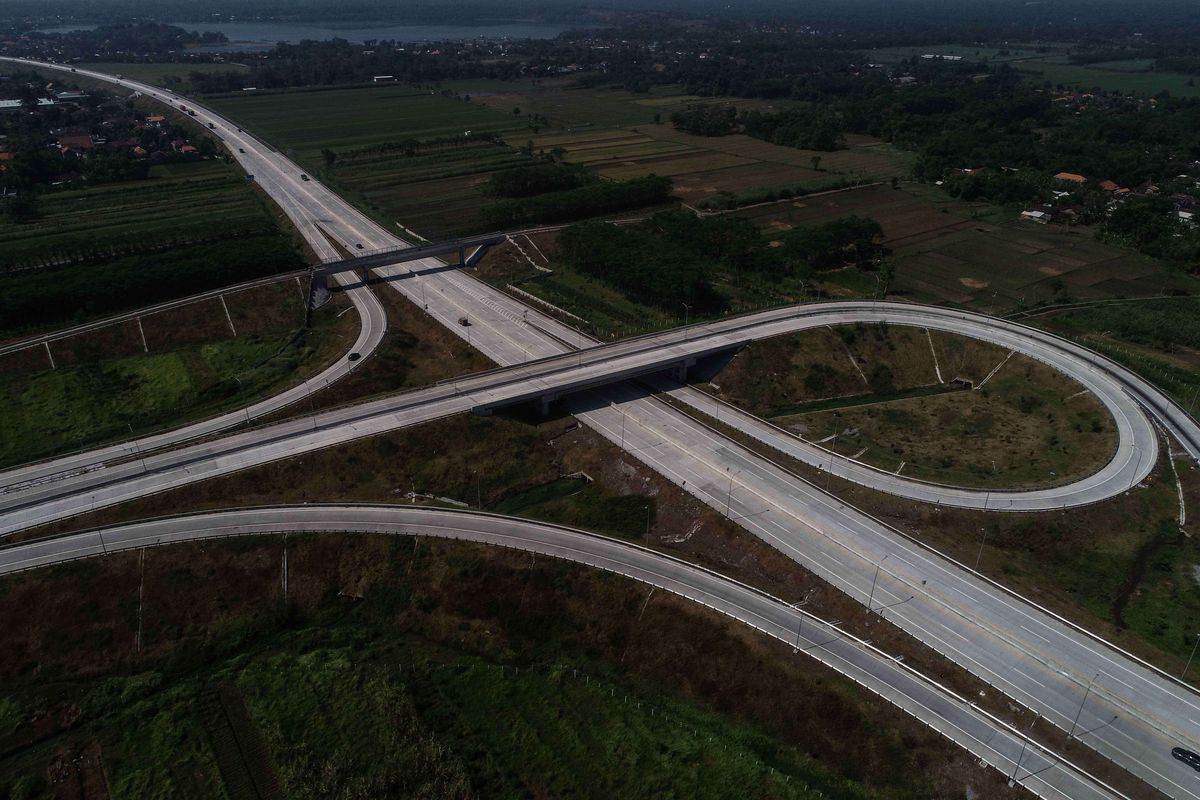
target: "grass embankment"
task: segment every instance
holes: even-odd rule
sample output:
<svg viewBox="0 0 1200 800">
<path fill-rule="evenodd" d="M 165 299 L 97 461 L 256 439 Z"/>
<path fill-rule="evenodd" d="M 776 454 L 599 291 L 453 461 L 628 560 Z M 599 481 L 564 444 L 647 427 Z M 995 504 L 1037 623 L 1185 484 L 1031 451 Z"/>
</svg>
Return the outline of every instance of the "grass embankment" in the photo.
<svg viewBox="0 0 1200 800">
<path fill-rule="evenodd" d="M 714 380 L 722 398 L 832 450 L 886 470 L 941 483 L 992 488 L 1007 488 L 1056 484 L 1097 471 L 1111 456 L 1116 445 L 1114 424 L 1104 407 L 1073 380 L 1035 361 L 978 341 L 932 331 L 894 326 L 860 325 L 808 331 L 752 344 L 738 355 Z M 970 380 L 979 390 L 948 391 L 954 379 Z"/>
<path fill-rule="evenodd" d="M 1194 413 L 1200 392 L 1200 330 L 1194 322 L 1200 309 L 1200 297 L 1175 297 L 1102 304 L 1050 312 L 1029 318 L 1028 322 L 1072 338 L 1133 369 L 1171 396 L 1187 410 Z"/>
<path fill-rule="evenodd" d="M 0 785 L 25 797 L 50 796 L 56 783 L 106 779 L 114 798 L 243 796 L 334 797 L 389 796 L 487 796 L 855 798 L 1019 797 L 995 771 L 981 770 L 965 753 L 884 703 L 867 702 L 852 683 L 705 610 L 615 576 L 524 554 L 453 543 L 385 537 L 288 537 L 288 601 L 281 586 L 281 536 L 156 549 L 4 579 L 0 605 L 12 610 L 45 591 L 55 592 L 56 624 L 24 619 L 5 629 L 8 646 L 0 663 L 6 686 L 0 704 Z"/>
<path fill-rule="evenodd" d="M 322 369 L 345 352 L 356 336 L 358 320 L 354 314 L 339 314 L 347 305 L 342 299 L 314 313 L 312 327 L 303 328 L 303 297 L 293 280 L 225 296 L 225 300 L 205 301 L 144 318 L 139 322 L 126 323 L 50 344 L 57 368 L 50 370 L 45 348 L 38 346 L 0 359 L 0 396 L 9 417 L 0 440 L 0 465 L 13 465 L 100 443 L 128 438 L 244 405 Z"/>
<path fill-rule="evenodd" d="M 8 289 L 0 298 L 0 333 L 56 327 L 303 266 L 289 233 L 282 232 L 269 205 L 247 184 L 236 168 L 214 160 L 153 167 L 149 179 L 45 194 L 38 198 L 39 218 L 27 223 L 0 221 L 0 270 L 10 272 Z"/>
</svg>

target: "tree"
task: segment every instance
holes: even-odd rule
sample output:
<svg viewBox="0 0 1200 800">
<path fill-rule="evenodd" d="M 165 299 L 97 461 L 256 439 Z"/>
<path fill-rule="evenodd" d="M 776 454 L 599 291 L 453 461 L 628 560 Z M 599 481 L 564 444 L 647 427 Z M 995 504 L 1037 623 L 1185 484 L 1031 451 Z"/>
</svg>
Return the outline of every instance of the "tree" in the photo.
<svg viewBox="0 0 1200 800">
<path fill-rule="evenodd" d="M 326 168 L 334 167 L 333 166 L 337 160 L 337 154 L 329 148 L 323 148 L 321 152 Z"/>
<path fill-rule="evenodd" d="M 513 110 L 513 116 L 520 116 L 521 112 L 521 111 L 520 107 L 514 107 Z"/>
<path fill-rule="evenodd" d="M 822 156 L 818 155 L 813 155 L 810 159 L 814 171 L 820 171 L 820 164 L 822 160 Z"/>
<path fill-rule="evenodd" d="M 2 206 L 6 218 L 15 223 L 22 223 L 31 221 L 38 218 L 40 214 L 35 194 L 28 192 L 24 192 L 14 197 L 7 199 Z"/>
</svg>

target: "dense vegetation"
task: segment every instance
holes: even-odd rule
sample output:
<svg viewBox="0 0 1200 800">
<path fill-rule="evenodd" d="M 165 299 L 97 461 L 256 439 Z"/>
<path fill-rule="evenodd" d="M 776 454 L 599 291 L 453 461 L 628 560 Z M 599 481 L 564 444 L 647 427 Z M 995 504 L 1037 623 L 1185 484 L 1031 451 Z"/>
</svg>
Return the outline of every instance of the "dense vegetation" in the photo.
<svg viewBox="0 0 1200 800">
<path fill-rule="evenodd" d="M 852 215 L 813 226 L 797 228 L 784 238 L 783 253 L 794 261 L 805 262 L 815 270 L 826 270 L 851 265 L 862 267 L 871 267 L 882 257 L 884 250 L 880 242 L 884 233 L 879 223 L 873 219 Z"/>
<path fill-rule="evenodd" d="M 492 226 L 503 228 L 538 222 L 557 222 L 579 219 L 661 204 L 669 200 L 672 188 L 671 178 L 650 175 L 621 182 L 597 182 L 564 191 L 552 191 L 533 196 L 507 200 L 484 207 L 483 214 Z"/>
<path fill-rule="evenodd" d="M 853 216 L 814 226 L 798 228 L 783 238 L 783 248 L 770 248 L 749 221 L 734 217 L 699 217 L 683 211 L 660 212 L 635 226 L 618 226 L 594 222 L 578 224 L 563 231 L 559 239 L 564 260 L 574 268 L 615 287 L 636 302 L 678 314 L 683 304 L 694 314 L 716 314 L 726 309 L 728 303 L 716 286 L 723 281 L 738 281 L 742 275 L 751 273 L 767 278 L 784 274 L 805 277 L 813 271 L 848 266 L 874 268 L 883 251 L 878 242 L 882 230 L 876 221 Z"/>
<path fill-rule="evenodd" d="M 496 197 L 509 198 L 527 197 L 550 192 L 559 192 L 579 188 L 594 181 L 595 177 L 584 168 L 555 162 L 549 162 L 519 167 L 498 172 L 493 175 L 489 181 L 486 192 Z"/>
<path fill-rule="evenodd" d="M 9 279 L 6 291 L 0 294 L 0 328 L 8 330 L 56 324 L 145 305 L 302 267 L 303 261 L 298 252 L 285 240 L 272 233 L 173 251 L 168 256 L 163 254 L 131 255 L 87 265 L 29 270 Z"/>
</svg>

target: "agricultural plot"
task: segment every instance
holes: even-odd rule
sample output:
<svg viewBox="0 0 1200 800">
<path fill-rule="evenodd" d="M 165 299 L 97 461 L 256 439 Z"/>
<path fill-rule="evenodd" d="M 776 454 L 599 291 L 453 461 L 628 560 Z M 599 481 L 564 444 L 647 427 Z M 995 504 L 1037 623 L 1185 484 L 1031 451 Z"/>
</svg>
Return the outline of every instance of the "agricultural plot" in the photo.
<svg viewBox="0 0 1200 800">
<path fill-rule="evenodd" d="M 0 300 L 0 332 L 60 325 L 296 268 L 303 264 L 289 234 L 280 230 L 275 211 L 232 167 L 215 160 L 155 166 L 146 180 L 96 186 L 81 190 L 50 192 L 38 197 L 38 218 L 22 223 L 0 221 L 0 270 L 14 277 L 9 291 Z"/>
<path fill-rule="evenodd" d="M 158 251 L 175 245 L 187 246 L 274 231 L 276 225 L 264 204 L 233 169 L 218 161 L 208 161 L 152 167 L 148 180 L 97 186 L 85 189 L 48 193 L 39 198 L 39 218 L 25 223 L 0 222 L 0 269 L 11 270 L 59 264 L 93 253 L 109 255 Z"/>
<path fill-rule="evenodd" d="M 533 138 L 537 150 L 565 149 L 567 161 L 588 165 L 607 178 L 621 180 L 653 173 L 674 178 L 676 195 L 692 206 L 723 193 L 740 194 L 751 190 L 780 187 L 817 189 L 839 179 L 850 181 L 872 181 L 908 173 L 907 159 L 892 147 L 866 137 L 851 137 L 849 149 L 825 153 L 778 146 L 747 136 L 703 137 L 676 130 L 669 124 L 649 125 L 627 130 L 585 130 L 571 133 L 555 132 Z"/>
<path fill-rule="evenodd" d="M 884 186 L 829 192 L 734 212 L 755 222 L 768 237 L 777 237 L 798 226 L 811 225 L 854 214 L 878 220 L 884 231 L 884 244 L 893 251 L 888 260 L 896 269 L 890 292 L 920 302 L 969 306 L 989 311 L 1000 311 L 1047 302 L 1143 296 L 1200 289 L 1200 281 L 1135 252 L 1098 242 L 1088 229 L 1040 226 L 1014 219 L 1015 213 L 980 203 L 956 202 L 931 187 L 907 184 L 895 190 Z M 867 294 L 875 286 L 853 270 L 825 274 L 826 287 L 835 293 Z"/>
<path fill-rule="evenodd" d="M 895 289 L 916 300 L 974 306 L 986 310 L 999 310 L 1069 299 L 1084 300 L 1147 295 L 1196 290 L 1198 281 L 1183 273 L 1170 270 L 1146 256 L 1098 242 L 1087 229 L 1068 230 L 1038 226 L 1011 220 L 996 224 L 979 224 L 959 229 L 937 239 L 897 249 L 894 258 L 896 273 Z"/>
<path fill-rule="evenodd" d="M 481 208 L 492 200 L 483 194 L 483 189 L 495 171 L 530 163 L 528 158 L 507 145 L 485 142 L 425 146 L 411 157 L 394 152 L 357 152 L 342 156 L 332 169 L 323 170 L 337 185 L 348 188 L 359 196 L 366 207 L 400 222 L 429 239 L 442 239 L 481 230 Z"/>
<path fill-rule="evenodd" d="M 510 136 L 525 128 L 523 120 L 484 109 L 476 105 L 428 91 L 404 87 L 390 87 L 275 93 L 247 93 L 214 96 L 205 101 L 216 109 L 238 121 L 303 163 L 315 166 L 320 163 L 320 151 L 325 148 L 340 152 L 414 139 L 422 141 L 448 137 L 461 137 L 468 131 L 476 133 L 492 132 Z"/>
<path fill-rule="evenodd" d="M 207 63 L 203 62 L 159 63 L 89 62 L 80 66 L 92 70 L 121 76 L 187 93 L 190 89 L 189 77 L 193 72 L 208 73 L 247 72 L 249 68 L 245 64 L 233 63 Z"/>
<path fill-rule="evenodd" d="M 1088 64 L 1071 64 L 1066 53 L 1067 45 L 1057 44 L 1017 47 L 992 47 L 947 44 L 918 47 L 881 48 L 867 52 L 873 62 L 894 65 L 925 54 L 959 56 L 967 60 L 1009 64 L 1037 84 L 1049 82 L 1051 86 L 1088 91 L 1098 89 L 1150 96 L 1166 91 L 1177 97 L 1195 97 L 1200 95 L 1193 76 L 1180 73 L 1153 71 L 1150 59 L 1134 59 Z"/>
</svg>

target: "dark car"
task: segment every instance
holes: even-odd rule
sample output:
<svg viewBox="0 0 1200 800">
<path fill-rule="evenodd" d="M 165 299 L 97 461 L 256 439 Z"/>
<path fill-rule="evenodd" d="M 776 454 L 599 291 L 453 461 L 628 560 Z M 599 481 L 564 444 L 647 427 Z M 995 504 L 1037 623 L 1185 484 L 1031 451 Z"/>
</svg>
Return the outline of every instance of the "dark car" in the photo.
<svg viewBox="0 0 1200 800">
<path fill-rule="evenodd" d="M 1176 747 L 1171 750 L 1173 757 L 1200 772 L 1200 754 L 1182 748 Z"/>
<path fill-rule="evenodd" d="M 360 250 L 364 249 L 362 244 L 360 243 L 356 243 L 355 247 Z"/>
</svg>

